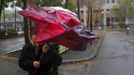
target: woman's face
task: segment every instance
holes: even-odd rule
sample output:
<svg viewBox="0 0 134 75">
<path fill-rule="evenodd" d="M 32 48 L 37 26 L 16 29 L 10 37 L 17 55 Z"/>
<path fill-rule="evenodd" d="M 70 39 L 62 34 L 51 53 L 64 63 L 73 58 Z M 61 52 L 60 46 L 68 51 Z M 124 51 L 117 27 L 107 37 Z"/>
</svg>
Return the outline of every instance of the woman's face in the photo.
<svg viewBox="0 0 134 75">
<path fill-rule="evenodd" d="M 47 43 L 42 47 L 46 50 L 49 50 L 49 45 Z"/>
<path fill-rule="evenodd" d="M 50 47 L 47 43 L 43 45 L 42 50 L 44 52 L 48 52 L 48 51 Z"/>
</svg>

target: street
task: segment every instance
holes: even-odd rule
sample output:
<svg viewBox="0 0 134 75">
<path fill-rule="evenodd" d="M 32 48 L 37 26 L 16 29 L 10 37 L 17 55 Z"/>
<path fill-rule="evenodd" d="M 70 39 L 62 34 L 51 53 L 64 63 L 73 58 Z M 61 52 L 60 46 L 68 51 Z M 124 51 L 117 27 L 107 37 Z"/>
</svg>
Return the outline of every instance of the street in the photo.
<svg viewBox="0 0 134 75">
<path fill-rule="evenodd" d="M 134 75 L 134 36 L 129 36 L 122 32 L 118 32 L 112 31 L 114 32 L 107 32 L 105 36 L 105 38 L 101 47 L 100 50 L 99 54 L 95 60 L 91 68 L 90 74 L 88 75 Z"/>
<path fill-rule="evenodd" d="M 1 40 L 0 41 L 0 53 L 4 53 L 11 52 L 18 50 L 22 48 L 24 44 L 24 37 L 16 37 L 14 38 L 7 39 Z"/>
</svg>

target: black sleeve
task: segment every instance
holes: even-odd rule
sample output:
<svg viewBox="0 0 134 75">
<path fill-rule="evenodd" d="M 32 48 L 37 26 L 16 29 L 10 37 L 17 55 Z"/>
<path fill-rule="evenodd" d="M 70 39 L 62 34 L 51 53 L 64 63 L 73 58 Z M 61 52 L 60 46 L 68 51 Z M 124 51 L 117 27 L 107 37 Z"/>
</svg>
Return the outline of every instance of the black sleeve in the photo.
<svg viewBox="0 0 134 75">
<path fill-rule="evenodd" d="M 56 53 L 55 55 L 54 53 L 54 58 L 52 62 L 53 62 L 54 66 L 58 66 L 61 65 L 62 61 L 62 59 L 61 55 Z"/>
<path fill-rule="evenodd" d="M 21 52 L 21 54 L 19 58 L 19 66 L 24 70 L 28 71 L 32 71 L 34 69 L 33 64 L 33 60 L 31 59 L 30 58 L 28 54 L 28 47 L 26 46 L 24 46 Z"/>
<path fill-rule="evenodd" d="M 56 52 L 52 51 L 49 51 L 51 52 L 47 52 L 50 53 L 52 55 L 51 60 L 53 66 L 57 66 L 61 65 L 62 61 L 62 58 L 60 54 Z"/>
</svg>

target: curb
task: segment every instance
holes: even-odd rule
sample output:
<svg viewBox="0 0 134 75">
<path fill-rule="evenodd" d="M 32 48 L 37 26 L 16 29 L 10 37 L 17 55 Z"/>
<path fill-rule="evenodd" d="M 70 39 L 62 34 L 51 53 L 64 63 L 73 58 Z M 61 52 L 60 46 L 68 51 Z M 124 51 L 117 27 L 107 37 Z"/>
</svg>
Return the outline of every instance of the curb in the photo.
<svg viewBox="0 0 134 75">
<path fill-rule="evenodd" d="M 96 41 L 92 44 L 92 48 L 91 49 L 93 50 L 93 54 L 86 58 L 82 58 L 77 60 L 63 60 L 63 64 L 69 63 L 73 63 L 77 62 L 88 61 L 86 60 L 90 61 L 94 60 L 97 56 L 102 45 L 103 41 L 105 37 L 105 31 L 102 37 L 99 37 L 99 39 L 95 40 Z M 100 41 L 100 42 L 99 43 L 99 41 Z M 99 44 L 96 44 L 97 43 Z M 96 48 L 95 49 L 95 47 L 96 47 Z"/>
<path fill-rule="evenodd" d="M 92 53 L 91 58 L 88 59 L 91 60 L 92 60 L 96 58 L 99 53 L 99 51 L 101 47 L 105 37 L 105 33 L 104 35 L 101 39 L 100 43 L 98 44 L 97 48 L 93 54 Z"/>
</svg>

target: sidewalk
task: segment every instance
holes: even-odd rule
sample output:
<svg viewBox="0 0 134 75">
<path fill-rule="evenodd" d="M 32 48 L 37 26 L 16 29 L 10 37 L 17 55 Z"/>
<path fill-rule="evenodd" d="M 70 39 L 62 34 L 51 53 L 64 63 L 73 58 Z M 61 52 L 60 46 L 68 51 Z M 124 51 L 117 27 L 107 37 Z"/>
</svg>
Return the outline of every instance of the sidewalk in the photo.
<svg viewBox="0 0 134 75">
<path fill-rule="evenodd" d="M 65 53 L 62 55 L 64 60 L 64 62 L 59 68 L 59 75 L 89 75 L 90 70 L 93 62 L 93 60 L 97 55 L 99 51 L 99 47 L 100 48 L 102 43 L 105 36 L 105 32 L 103 31 L 96 31 L 98 32 L 94 32 L 99 38 L 94 41 L 92 45 L 93 46 L 89 46 L 86 51 L 81 52 L 75 51 L 70 51 L 66 53 Z"/>
<path fill-rule="evenodd" d="M 84 51 L 78 51 L 70 50 L 68 51 L 63 54 L 62 55 L 64 61 L 62 62 L 70 62 L 81 61 L 84 60 L 82 61 L 87 60 L 93 59 L 96 55 L 98 50 L 97 48 L 99 47 L 96 47 L 100 44 L 98 43 L 101 42 L 103 40 L 104 36 L 104 32 L 100 31 L 102 32 L 95 32 L 97 31 L 93 32 L 97 35 L 98 39 L 95 39 L 92 45 L 88 45 L 87 49 Z M 100 33 L 101 33 L 101 34 L 100 35 Z"/>
<path fill-rule="evenodd" d="M 96 39 L 93 44 L 93 45 L 88 47 L 87 50 L 86 50 L 82 52 L 75 51 L 71 51 L 71 50 L 66 52 L 63 54 L 62 55 L 63 59 L 63 63 L 59 68 L 59 75 L 88 75 L 89 73 L 90 67 L 92 62 L 91 60 L 95 58 L 97 54 L 102 42 L 104 38 L 104 33 L 105 32 L 101 31 L 102 32 L 98 31 L 94 33 L 96 33 L 96 34 L 99 38 L 100 39 Z M 3 56 L 0 56 L 0 75 L 27 75 L 27 72 L 25 72 L 18 67 L 16 59 L 17 60 L 16 58 L 15 58 Z"/>
</svg>

